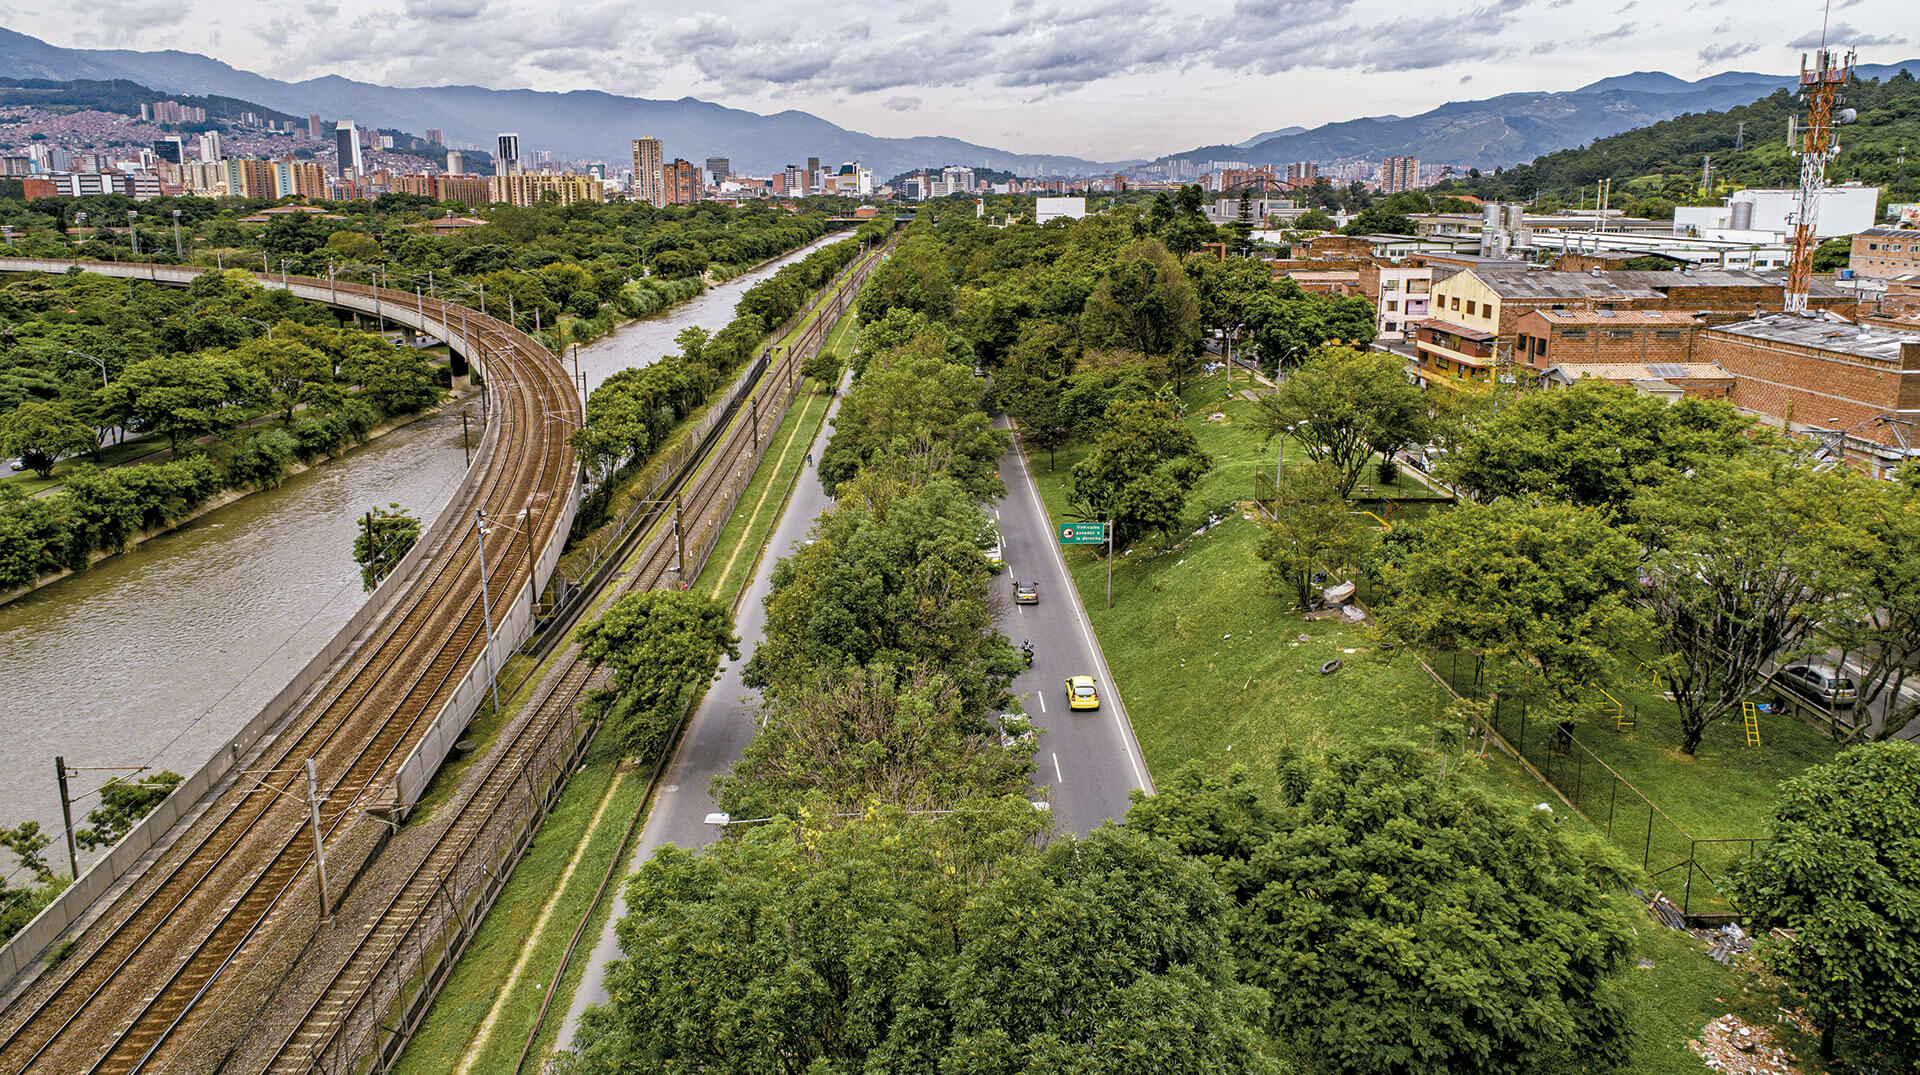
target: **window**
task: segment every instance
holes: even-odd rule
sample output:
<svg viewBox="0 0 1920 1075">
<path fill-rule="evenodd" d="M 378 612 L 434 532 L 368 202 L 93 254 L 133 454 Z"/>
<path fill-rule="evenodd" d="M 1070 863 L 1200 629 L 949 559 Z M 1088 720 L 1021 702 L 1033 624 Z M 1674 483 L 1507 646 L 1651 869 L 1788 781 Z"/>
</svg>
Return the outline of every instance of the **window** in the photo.
<svg viewBox="0 0 1920 1075">
<path fill-rule="evenodd" d="M 1407 290 L 1409 294 L 1428 294 L 1430 287 L 1430 280 L 1414 279 L 1407 282 Z"/>
<path fill-rule="evenodd" d="M 1450 309 L 1457 312 L 1460 308 L 1460 298 L 1456 296 L 1451 298 L 1451 304 Z"/>
<path fill-rule="evenodd" d="M 1633 339 L 1636 333 L 1630 329 L 1616 329 L 1607 331 L 1609 339 Z"/>
<path fill-rule="evenodd" d="M 1586 338 L 1587 332 L 1583 329 L 1567 329 L 1562 334 L 1563 339 L 1582 339 Z"/>
<path fill-rule="evenodd" d="M 1385 331 L 1390 332 L 1395 332 L 1399 330 L 1397 322 L 1389 320 L 1390 321 L 1385 322 Z"/>
<path fill-rule="evenodd" d="M 1677 339 L 1683 336 L 1682 330 L 1657 330 L 1654 334 L 1656 338 L 1663 339 Z"/>
<path fill-rule="evenodd" d="M 1381 282 L 1381 287 L 1382 291 L 1396 291 L 1400 290 L 1400 281 L 1396 279 L 1388 279 Z"/>
<path fill-rule="evenodd" d="M 1399 308 L 1398 300 L 1388 300 L 1385 305 L 1388 312 L 1397 312 Z"/>
<path fill-rule="evenodd" d="M 1476 304 L 1474 300 L 1467 300 L 1465 313 L 1470 316 L 1476 315 Z"/>
</svg>

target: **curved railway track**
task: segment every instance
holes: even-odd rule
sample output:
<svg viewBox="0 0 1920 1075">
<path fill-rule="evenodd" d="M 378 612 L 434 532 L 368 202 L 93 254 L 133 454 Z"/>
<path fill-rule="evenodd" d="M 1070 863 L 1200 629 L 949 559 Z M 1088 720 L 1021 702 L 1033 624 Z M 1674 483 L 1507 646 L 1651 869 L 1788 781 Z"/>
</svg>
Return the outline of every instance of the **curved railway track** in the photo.
<svg viewBox="0 0 1920 1075">
<path fill-rule="evenodd" d="M 287 921 L 290 895 L 312 884 L 313 857 L 302 768 L 312 760 L 326 805 L 320 818 L 329 850 L 374 798 L 482 653 L 486 638 L 476 531 L 458 524 L 447 531 L 410 586 L 307 705 L 288 719 L 249 771 L 231 784 L 75 941 L 73 950 L 0 1015 L 0 1071 L 122 1072 L 166 1066 L 212 1006 L 205 1003 L 221 979 Z M 445 323 L 456 324 L 485 356 L 491 397 L 499 410 L 498 440 L 473 501 L 496 519 L 514 517 L 571 483 L 575 462 L 564 437 L 579 420 L 579 400 L 558 361 L 522 333 L 478 313 L 396 292 L 380 292 L 381 301 L 398 311 L 430 310 Z M 486 572 L 492 606 L 499 611 L 524 586 L 532 567 L 528 553 L 552 537 L 553 513 L 537 509 L 521 517 L 524 539 L 490 542 Z M 307 280 L 302 285 L 371 298 L 374 289 Z"/>
<path fill-rule="evenodd" d="M 374 995 L 379 986 L 412 975 L 418 969 L 395 965 L 403 953 L 428 947 L 418 932 L 425 913 L 459 871 L 480 869 L 470 857 L 481 838 L 537 759 L 567 755 L 561 744 L 577 738 L 576 704 L 592 683 L 594 670 L 570 648 L 543 684 L 543 692 L 503 731 L 502 742 L 481 762 L 484 772 L 463 782 L 451 822 L 436 836 L 421 862 L 363 924 L 357 942 L 317 994 L 304 1001 L 304 1015 L 283 1025 L 263 1069 L 249 1064 L 246 1069 L 288 1074 L 383 1069 L 407 1036 L 382 1020 L 393 1015 Z M 718 529 L 730 517 L 745 465 L 754 461 L 756 446 L 777 428 L 798 378 L 793 375 L 819 348 L 877 259 L 876 255 L 858 263 L 840 289 L 814 306 L 812 322 L 777 364 L 765 370 L 750 393 L 747 420 L 739 420 L 738 406 L 707 462 L 695 468 L 683 504 L 683 516 L 697 521 L 696 535 Z M 659 588 L 675 564 L 676 542 L 663 533 L 650 543 L 619 589 L 624 593 Z"/>
</svg>

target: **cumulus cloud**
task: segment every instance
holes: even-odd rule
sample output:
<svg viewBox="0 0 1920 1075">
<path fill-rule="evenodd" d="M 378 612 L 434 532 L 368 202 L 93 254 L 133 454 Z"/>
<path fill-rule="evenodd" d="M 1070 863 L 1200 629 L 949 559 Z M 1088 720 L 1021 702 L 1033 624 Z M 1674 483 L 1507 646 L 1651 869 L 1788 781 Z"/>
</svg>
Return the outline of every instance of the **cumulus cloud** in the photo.
<svg viewBox="0 0 1920 1075">
<path fill-rule="evenodd" d="M 922 103 L 922 98 L 915 96 L 893 96 L 886 99 L 883 103 L 884 107 L 895 112 L 910 112 L 918 110 Z"/>
<path fill-rule="evenodd" d="M 899 21 L 908 25 L 921 25 L 938 21 L 950 15 L 950 9 L 946 0 L 927 0 L 929 1 L 911 9 L 899 17 Z"/>
<path fill-rule="evenodd" d="M 407 0 L 402 9 L 409 17 L 430 23 L 472 20 L 486 14 L 488 5 L 487 0 Z"/>
<path fill-rule="evenodd" d="M 1841 22 L 1830 27 L 1825 34 L 1825 41 L 1827 45 L 1848 48 L 1876 47 L 1903 43 L 1907 39 L 1899 35 L 1869 34 L 1856 29 L 1846 22 Z M 1798 49 L 1812 49 L 1822 46 L 1822 35 L 1815 31 L 1791 42 L 1788 47 Z"/>
<path fill-rule="evenodd" d="M 1760 45 L 1753 43 L 1726 42 L 1709 46 L 1699 51 L 1698 56 L 1703 63 L 1720 63 L 1736 59 L 1759 51 Z"/>
</svg>

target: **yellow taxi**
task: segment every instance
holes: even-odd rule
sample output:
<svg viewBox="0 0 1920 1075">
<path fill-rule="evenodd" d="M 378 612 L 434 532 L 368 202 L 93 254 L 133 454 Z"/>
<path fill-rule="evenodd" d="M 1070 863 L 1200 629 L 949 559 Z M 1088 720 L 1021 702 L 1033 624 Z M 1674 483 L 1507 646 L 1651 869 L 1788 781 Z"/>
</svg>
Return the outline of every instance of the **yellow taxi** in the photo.
<svg viewBox="0 0 1920 1075">
<path fill-rule="evenodd" d="M 1079 675 L 1068 678 L 1065 682 L 1067 702 L 1070 710 L 1097 710 L 1100 704 L 1094 680 L 1091 676 Z"/>
</svg>

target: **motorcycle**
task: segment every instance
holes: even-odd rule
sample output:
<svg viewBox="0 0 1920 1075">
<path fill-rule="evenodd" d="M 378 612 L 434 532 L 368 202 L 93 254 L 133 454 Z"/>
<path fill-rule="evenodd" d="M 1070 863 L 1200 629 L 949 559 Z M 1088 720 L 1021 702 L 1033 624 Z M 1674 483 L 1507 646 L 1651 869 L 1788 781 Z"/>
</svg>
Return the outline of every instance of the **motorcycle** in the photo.
<svg viewBox="0 0 1920 1075">
<path fill-rule="evenodd" d="M 1029 642 L 1022 642 L 1022 653 L 1026 667 L 1031 668 L 1034 657 L 1033 645 Z"/>
</svg>

